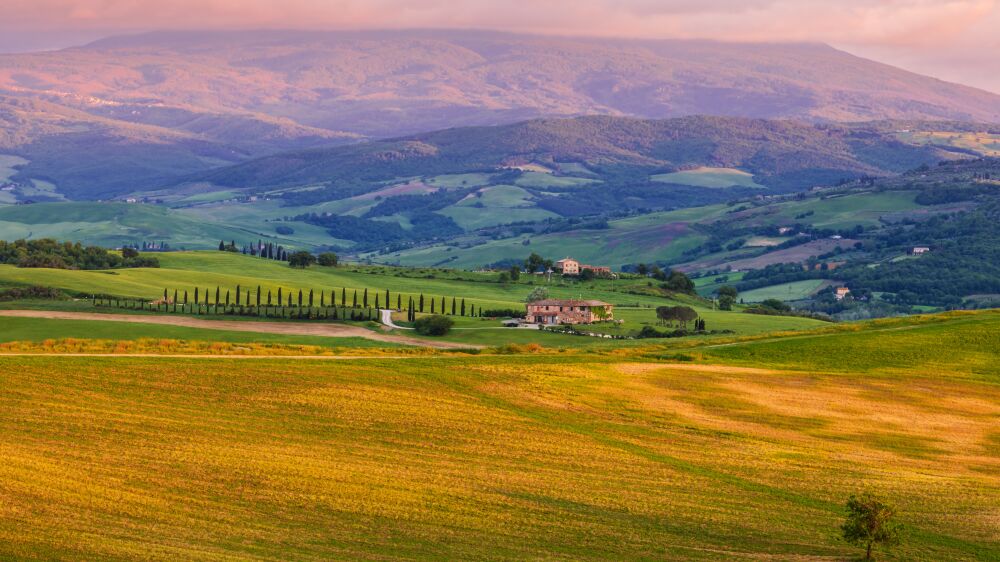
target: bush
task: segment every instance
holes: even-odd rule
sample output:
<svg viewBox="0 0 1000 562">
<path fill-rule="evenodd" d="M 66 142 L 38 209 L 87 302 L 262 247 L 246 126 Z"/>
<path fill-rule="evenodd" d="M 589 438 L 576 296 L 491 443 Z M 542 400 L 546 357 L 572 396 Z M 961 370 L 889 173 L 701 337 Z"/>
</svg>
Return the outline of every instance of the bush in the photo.
<svg viewBox="0 0 1000 562">
<path fill-rule="evenodd" d="M 28 287 L 18 287 L 2 290 L 0 290 L 0 301 L 4 301 L 24 299 L 39 299 L 60 300 L 67 299 L 66 295 L 57 289 L 43 286 L 30 286 Z"/>
<path fill-rule="evenodd" d="M 443 336 L 449 333 L 454 324 L 453 320 L 445 316 L 436 315 L 434 316 L 427 316 L 417 319 L 414 325 L 417 332 L 422 335 L 433 336 Z"/>
<path fill-rule="evenodd" d="M 275 228 L 276 233 L 280 235 L 291 235 L 295 232 L 293 228 L 286 226 L 281 225 Z"/>
<path fill-rule="evenodd" d="M 316 258 L 308 252 L 304 251 L 299 251 L 289 255 L 289 266 L 295 268 L 306 268 L 316 262 Z"/>
<path fill-rule="evenodd" d="M 334 267 L 338 265 L 339 258 L 338 258 L 337 254 L 330 252 L 324 252 L 319 255 L 317 261 L 319 266 L 330 267 Z"/>
</svg>

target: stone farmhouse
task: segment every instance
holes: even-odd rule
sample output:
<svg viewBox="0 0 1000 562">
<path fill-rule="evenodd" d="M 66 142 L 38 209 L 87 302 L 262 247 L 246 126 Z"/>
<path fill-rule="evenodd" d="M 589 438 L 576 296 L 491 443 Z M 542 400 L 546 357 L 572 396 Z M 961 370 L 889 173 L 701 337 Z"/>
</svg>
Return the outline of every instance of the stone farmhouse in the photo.
<svg viewBox="0 0 1000 562">
<path fill-rule="evenodd" d="M 596 275 L 609 276 L 612 274 L 610 267 L 604 266 L 597 266 L 582 264 L 578 261 L 568 257 L 557 261 L 553 265 L 553 269 L 564 275 L 569 275 L 573 276 L 578 275 L 585 270 L 593 271 Z"/>
<path fill-rule="evenodd" d="M 548 299 L 527 303 L 526 321 L 546 325 L 569 324 L 586 324 L 613 319 L 613 305 L 598 300 L 573 300 Z"/>
</svg>

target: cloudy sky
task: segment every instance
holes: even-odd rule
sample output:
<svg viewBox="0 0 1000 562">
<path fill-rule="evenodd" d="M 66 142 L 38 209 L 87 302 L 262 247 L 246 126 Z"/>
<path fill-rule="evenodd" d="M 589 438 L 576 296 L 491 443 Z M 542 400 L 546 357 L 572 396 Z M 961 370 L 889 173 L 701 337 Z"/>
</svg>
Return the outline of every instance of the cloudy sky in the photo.
<svg viewBox="0 0 1000 562">
<path fill-rule="evenodd" d="M 483 28 L 536 33 L 655 38 L 705 38 L 736 41 L 823 41 L 850 52 L 937 77 L 1000 92 L 1000 0 L 4 0 L 0 22 L 0 50 L 13 51 L 48 49 L 77 44 L 109 34 L 159 29 L 260 28 L 344 29 L 425 27 L 442 28 Z"/>
</svg>

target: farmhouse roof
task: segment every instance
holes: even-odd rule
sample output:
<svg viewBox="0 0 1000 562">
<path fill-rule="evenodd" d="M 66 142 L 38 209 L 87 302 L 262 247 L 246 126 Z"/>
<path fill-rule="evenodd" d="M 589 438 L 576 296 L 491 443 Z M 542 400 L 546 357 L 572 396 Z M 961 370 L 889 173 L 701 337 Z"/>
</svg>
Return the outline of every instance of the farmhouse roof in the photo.
<svg viewBox="0 0 1000 562">
<path fill-rule="evenodd" d="M 610 306 L 610 304 L 602 301 L 594 300 L 555 299 L 547 299 L 528 303 L 529 305 L 550 306 Z"/>
</svg>

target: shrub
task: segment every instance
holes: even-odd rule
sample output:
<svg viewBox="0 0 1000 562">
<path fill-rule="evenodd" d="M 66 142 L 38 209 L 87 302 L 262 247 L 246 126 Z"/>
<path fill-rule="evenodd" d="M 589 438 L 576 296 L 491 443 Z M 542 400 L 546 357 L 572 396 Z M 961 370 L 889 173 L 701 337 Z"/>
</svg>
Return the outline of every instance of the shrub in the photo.
<svg viewBox="0 0 1000 562">
<path fill-rule="evenodd" d="M 306 268 L 316 262 L 316 258 L 308 252 L 304 251 L 299 251 L 289 255 L 289 265 L 294 268 Z"/>
<path fill-rule="evenodd" d="M 414 324 L 416 331 L 420 334 L 430 336 L 443 336 L 449 333 L 454 324 L 453 320 L 445 316 L 438 315 L 422 317 L 416 320 Z"/>
<path fill-rule="evenodd" d="M 291 235 L 295 232 L 293 228 L 284 225 L 280 225 L 275 228 L 276 233 L 282 235 Z"/>
<path fill-rule="evenodd" d="M 337 254 L 330 252 L 324 252 L 319 255 L 317 259 L 318 265 L 326 267 L 334 267 L 338 265 L 339 258 L 338 258 Z"/>
<path fill-rule="evenodd" d="M 67 298 L 62 292 L 54 288 L 42 286 L 31 286 L 27 287 L 16 287 L 4 290 L 0 290 L 0 301 L 14 300 L 31 298 L 32 299 L 40 299 L 61 300 Z"/>
</svg>

